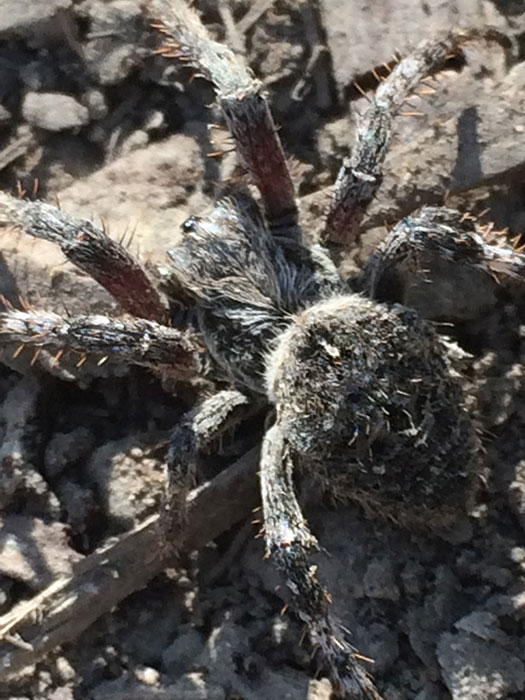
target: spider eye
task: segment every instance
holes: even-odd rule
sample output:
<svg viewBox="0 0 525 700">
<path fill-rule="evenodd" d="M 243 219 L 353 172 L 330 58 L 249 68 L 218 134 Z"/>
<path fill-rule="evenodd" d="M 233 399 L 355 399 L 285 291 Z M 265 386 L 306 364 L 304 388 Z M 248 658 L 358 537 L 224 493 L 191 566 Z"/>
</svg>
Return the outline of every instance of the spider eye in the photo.
<svg viewBox="0 0 525 700">
<path fill-rule="evenodd" d="M 201 217 L 191 216 L 185 220 L 181 225 L 182 231 L 186 233 L 194 231 L 198 222 L 200 221 Z"/>
</svg>

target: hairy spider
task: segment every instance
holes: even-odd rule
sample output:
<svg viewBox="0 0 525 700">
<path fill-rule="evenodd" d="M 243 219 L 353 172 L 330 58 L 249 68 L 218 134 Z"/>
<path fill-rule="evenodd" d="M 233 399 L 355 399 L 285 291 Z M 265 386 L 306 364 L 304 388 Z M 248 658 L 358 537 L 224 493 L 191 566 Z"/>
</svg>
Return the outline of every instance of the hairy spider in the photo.
<svg viewBox="0 0 525 700">
<path fill-rule="evenodd" d="M 422 44 L 380 84 L 358 130 L 352 156 L 342 164 L 322 233 L 322 244 L 308 245 L 299 225 L 294 186 L 261 83 L 228 48 L 212 40 L 194 12 L 178 0 L 151 0 L 146 6 L 166 40 L 158 53 L 188 61 L 215 85 L 218 102 L 243 163 L 259 193 L 259 202 L 244 190 L 225 196 L 206 217 L 187 219 L 180 246 L 169 252 L 171 262 L 167 296 L 157 290 L 144 268 L 125 249 L 90 222 L 77 220 L 48 204 L 0 195 L 0 218 L 34 236 L 57 242 L 67 257 L 106 288 L 129 315 L 126 320 L 95 316 L 64 318 L 52 312 L 8 310 L 0 316 L 1 341 L 111 355 L 184 382 L 206 372 L 220 390 L 199 403 L 175 428 L 169 452 L 169 487 L 164 520 L 169 551 L 178 550 L 184 535 L 184 497 L 194 480 L 196 455 L 227 428 L 245 417 L 251 404 L 267 406 L 267 429 L 262 445 L 260 472 L 266 551 L 284 576 L 299 616 L 339 696 L 358 698 L 379 698 L 346 630 L 331 612 L 330 599 L 308 558 L 319 547 L 304 518 L 294 490 L 294 473 L 304 473 L 338 501 L 356 500 L 369 513 L 413 528 L 433 528 L 450 524 L 469 510 L 481 461 L 475 424 L 465 409 L 461 381 L 456 368 L 458 349 L 434 330 L 428 319 L 462 320 L 476 317 L 491 303 L 497 280 L 524 274 L 525 258 L 514 251 L 487 246 L 473 221 L 449 209 L 425 208 L 399 222 L 363 269 L 357 293 L 340 276 L 336 263 L 357 239 L 361 221 L 382 180 L 382 169 L 395 115 L 418 82 L 460 49 L 467 36 L 451 33 L 438 41 Z M 174 327 L 175 310 L 188 309 L 189 330 Z"/>
</svg>

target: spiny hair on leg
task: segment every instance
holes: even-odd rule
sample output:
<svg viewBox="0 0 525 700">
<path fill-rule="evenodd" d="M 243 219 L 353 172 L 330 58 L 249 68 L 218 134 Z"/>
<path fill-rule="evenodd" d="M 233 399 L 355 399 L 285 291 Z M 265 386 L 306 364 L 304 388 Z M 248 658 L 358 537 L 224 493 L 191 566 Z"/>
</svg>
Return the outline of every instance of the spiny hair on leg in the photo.
<svg viewBox="0 0 525 700">
<path fill-rule="evenodd" d="M 0 337 L 3 343 L 18 343 L 40 347 L 46 346 L 62 349 L 70 349 L 81 353 L 116 357 L 119 361 L 148 367 L 166 376 L 172 375 L 180 378 L 196 376 L 201 372 L 200 349 L 197 338 L 189 331 L 184 332 L 142 319 L 129 320 L 113 319 L 106 316 L 79 316 L 66 319 L 55 313 L 42 311 L 27 311 L 11 310 L 0 314 Z"/>
</svg>

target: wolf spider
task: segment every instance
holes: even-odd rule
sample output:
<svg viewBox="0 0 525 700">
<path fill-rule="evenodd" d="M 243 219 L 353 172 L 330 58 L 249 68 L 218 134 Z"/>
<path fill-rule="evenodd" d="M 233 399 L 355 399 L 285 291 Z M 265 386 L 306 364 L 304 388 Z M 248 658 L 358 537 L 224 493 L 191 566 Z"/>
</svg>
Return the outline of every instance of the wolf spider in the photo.
<svg viewBox="0 0 525 700">
<path fill-rule="evenodd" d="M 8 310 L 0 316 L 2 342 L 45 347 L 116 356 L 123 362 L 145 366 L 162 376 L 188 382 L 205 373 L 220 390 L 206 397 L 175 427 L 168 456 L 169 483 L 164 518 L 169 552 L 176 553 L 184 536 L 184 498 L 194 478 L 197 455 L 228 428 L 244 419 L 253 405 L 265 407 L 267 426 L 259 462 L 266 551 L 286 580 L 297 616 L 304 622 L 310 640 L 340 697 L 379 698 L 347 631 L 331 611 L 331 600 L 308 559 L 319 547 L 305 520 L 294 489 L 294 475 L 301 472 L 337 501 L 357 501 L 368 513 L 413 528 L 436 528 L 454 523 L 471 506 L 481 459 L 475 423 L 466 411 L 454 344 L 438 334 L 429 320 L 463 320 L 480 316 L 482 303 L 491 304 L 498 278 L 522 276 L 525 260 L 518 252 L 487 245 L 472 219 L 445 208 L 424 207 L 396 225 L 366 265 L 353 289 L 340 275 L 337 262 L 357 241 L 361 221 L 382 180 L 382 170 L 394 119 L 407 96 L 425 76 L 439 69 L 450 54 L 459 53 L 467 36 L 451 33 L 436 41 L 423 43 L 380 83 L 358 129 L 352 155 L 344 161 L 336 181 L 319 244 L 309 246 L 299 224 L 294 186 L 262 84 L 230 49 L 211 39 L 194 11 L 179 1 L 153 0 L 146 7 L 166 40 L 158 52 L 190 63 L 215 86 L 217 100 L 241 160 L 258 191 L 258 201 L 245 189 L 223 197 L 207 216 L 189 218 L 183 226 L 181 245 L 169 252 L 171 273 L 162 293 L 130 252 L 91 223 L 74 219 L 50 204 L 0 195 L 0 217 L 34 236 L 56 242 L 70 260 L 105 287 L 128 315 L 125 320 L 98 316 L 63 318 L 54 312 Z M 189 329 L 180 330 L 173 319 L 185 309 Z"/>
</svg>

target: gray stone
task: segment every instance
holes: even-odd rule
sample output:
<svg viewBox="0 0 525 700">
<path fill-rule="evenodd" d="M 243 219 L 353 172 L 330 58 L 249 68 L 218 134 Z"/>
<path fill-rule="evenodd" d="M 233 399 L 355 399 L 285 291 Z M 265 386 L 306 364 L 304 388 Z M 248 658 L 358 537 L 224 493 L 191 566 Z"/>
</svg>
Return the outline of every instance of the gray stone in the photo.
<svg viewBox="0 0 525 700">
<path fill-rule="evenodd" d="M 396 51 L 404 53 L 420 41 L 457 26 L 460 17 L 462 26 L 470 27 L 491 26 L 503 26 L 503 21 L 491 2 L 484 0 L 453 0 L 449 2 L 395 2 L 384 0 L 368 3 L 357 0 L 322 0 L 320 5 L 329 48 L 331 52 L 336 80 L 340 88 L 350 85 L 355 77 L 391 59 Z"/>
<path fill-rule="evenodd" d="M 82 101 L 89 111 L 91 119 L 96 120 L 102 119 L 107 115 L 108 109 L 107 102 L 104 93 L 100 90 L 93 88 L 86 91 L 82 98 Z"/>
<path fill-rule="evenodd" d="M 375 559 L 369 565 L 365 573 L 363 583 L 365 596 L 372 598 L 391 600 L 395 601 L 399 600 L 400 594 L 399 588 L 395 580 L 392 563 L 386 559 Z"/>
<path fill-rule="evenodd" d="M 499 700 L 506 697 L 509 693 L 516 693 L 525 689 L 525 668 L 523 662 L 509 651 L 498 644 L 487 642 L 475 636 L 461 632 L 457 634 L 446 633 L 441 636 L 437 649 L 438 660 L 442 669 L 442 678 L 450 692 L 453 700 Z"/>
<path fill-rule="evenodd" d="M 25 512 L 51 519 L 60 519 L 60 509 L 56 496 L 50 489 L 47 483 L 33 465 L 38 449 L 33 421 L 39 392 L 38 382 L 31 378 L 22 378 L 5 394 L 3 402 L 0 407 L 0 508 L 7 512 L 18 509 L 23 505 Z"/>
<path fill-rule="evenodd" d="M 22 515 L 9 515 L 0 519 L 0 573 L 10 577 L 24 582 L 33 587 L 38 589 L 50 583 L 52 579 L 62 575 L 71 575 L 73 563 L 82 560 L 82 556 L 69 547 L 66 527 L 61 523 L 53 523 L 47 524 L 40 520 Z"/>
<path fill-rule="evenodd" d="M 20 78 L 27 91 L 36 92 L 48 92 L 57 89 L 57 82 L 58 78 L 57 74 L 49 63 L 41 60 L 35 60 L 23 66 L 20 71 Z"/>
<path fill-rule="evenodd" d="M 118 679 L 102 683 L 89 693 L 92 700 L 225 700 L 226 694 L 223 688 L 211 683 L 202 674 L 194 673 L 188 674 L 172 685 L 163 685 L 159 687 L 149 687 L 138 681 L 132 673 L 126 672 Z"/>
<path fill-rule="evenodd" d="M 398 658 L 400 653 L 397 632 L 383 624 L 376 622 L 356 630 L 356 635 L 359 639 L 359 646 L 366 655 L 374 659 L 374 673 L 379 675 L 384 673 L 392 667 Z"/>
<path fill-rule="evenodd" d="M 522 528 L 525 529 L 525 460 L 520 460 L 516 465 L 514 474 L 514 478 L 510 484 L 508 490 L 508 499 L 510 508 L 516 517 Z"/>
<path fill-rule="evenodd" d="M 416 695 L 415 700 L 441 700 L 442 694 L 438 686 L 431 682 L 427 682 L 421 691 Z"/>
<path fill-rule="evenodd" d="M 5 124 L 9 122 L 12 118 L 12 116 L 8 109 L 2 105 L 0 105 L 0 124 Z"/>
<path fill-rule="evenodd" d="M 86 469 L 86 473 L 91 482 L 97 485 L 100 494 L 102 507 L 114 526 L 126 528 L 138 523 L 148 516 L 158 511 L 165 484 L 164 466 L 161 460 L 149 456 L 138 446 L 141 442 L 141 436 L 133 436 L 120 441 L 111 441 L 94 451 Z"/>
<path fill-rule="evenodd" d="M 467 65 L 458 73 L 449 71 L 439 74 L 435 83 L 436 93 L 423 98 L 413 97 L 410 102 L 422 116 L 397 118 L 390 149 L 385 163 L 384 182 L 364 221 L 363 230 L 383 227 L 385 221 L 394 223 L 416 207 L 441 201 L 445 192 L 451 192 L 450 207 L 458 206 L 465 191 L 492 183 L 517 179 L 524 162 L 524 149 L 516 147 L 524 120 L 521 115 L 525 113 L 523 94 L 525 71 L 521 62 L 507 72 L 505 52 L 501 46 L 486 42 L 472 42 L 466 49 Z M 379 42 L 365 42 L 359 22 L 360 13 L 368 13 L 371 4 L 325 0 L 324 6 L 339 5 L 342 16 L 338 25 L 332 17 L 332 32 L 340 32 L 346 36 L 340 59 L 334 56 L 334 67 L 342 71 L 340 87 L 344 88 L 355 75 L 388 58 L 387 48 Z M 330 131 L 329 139 L 336 144 L 347 144 L 334 154 L 341 159 L 352 146 L 356 124 L 368 105 L 367 101 L 363 98 L 351 103 L 352 120 L 338 120 L 337 129 Z M 302 202 L 305 212 L 311 208 L 305 219 L 314 230 L 329 200 L 330 192 L 328 188 L 307 196 Z M 359 67 L 340 69 L 342 59 L 353 62 L 364 49 L 375 52 L 365 61 L 360 59 Z M 411 36 L 396 47 L 404 53 L 423 35 L 418 31 L 406 30 Z M 398 11 L 408 12 L 406 3 L 389 3 L 389 22 L 397 16 Z M 384 31 L 382 41 L 391 42 L 391 32 Z M 326 130 L 320 134 L 325 142 L 329 138 Z M 381 25 L 381 10 L 374 8 Z M 363 259 L 370 253 L 368 247 L 363 253 Z M 377 240 L 371 240 L 369 246 L 374 247 Z M 447 3 L 439 3 L 443 9 Z"/>
<path fill-rule="evenodd" d="M 470 613 L 456 622 L 454 626 L 456 629 L 477 637 L 486 641 L 493 641 L 506 646 L 509 642 L 507 635 L 501 629 L 496 615 L 487 611 L 479 610 Z"/>
<path fill-rule="evenodd" d="M 72 97 L 61 93 L 28 93 L 23 101 L 22 114 L 26 121 L 32 125 L 51 132 L 57 132 L 69 129 L 79 128 L 89 122 L 89 110 Z"/>
<path fill-rule="evenodd" d="M 170 677 L 177 677 L 190 670 L 196 658 L 202 651 L 204 644 L 203 636 L 195 628 L 189 627 L 180 633 L 175 640 L 165 651 L 162 656 L 164 670 Z"/>
<path fill-rule="evenodd" d="M 0 35 L 6 33 L 19 33 L 34 32 L 42 22 L 50 21 L 59 10 L 63 10 L 69 8 L 72 4 L 72 0 L 47 0 L 43 1 L 27 0 L 2 0 L 0 11 Z"/>
<path fill-rule="evenodd" d="M 139 63 L 142 52 L 140 48 L 144 44 L 141 35 L 143 28 L 141 4 L 140 0 L 116 0 L 112 2 L 92 2 L 90 15 L 92 39 L 84 45 L 84 56 L 92 72 L 97 76 L 99 84 L 106 85 L 112 85 L 124 80 Z"/>
<path fill-rule="evenodd" d="M 48 478 L 53 478 L 57 476 L 66 468 L 88 454 L 92 448 L 94 443 L 94 435 L 86 428 L 80 427 L 68 433 L 55 433 L 47 445 L 44 458 L 45 473 Z"/>
</svg>

